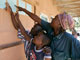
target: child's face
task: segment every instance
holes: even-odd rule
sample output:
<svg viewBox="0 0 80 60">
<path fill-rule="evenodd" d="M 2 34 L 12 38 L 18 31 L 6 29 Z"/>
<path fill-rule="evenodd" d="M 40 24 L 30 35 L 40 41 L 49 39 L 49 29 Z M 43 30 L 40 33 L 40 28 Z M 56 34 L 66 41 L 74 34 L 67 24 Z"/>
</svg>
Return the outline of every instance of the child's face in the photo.
<svg viewBox="0 0 80 60">
<path fill-rule="evenodd" d="M 33 43 L 38 46 L 41 46 L 42 44 L 42 42 L 43 34 L 39 33 L 38 35 L 34 37 Z"/>
</svg>

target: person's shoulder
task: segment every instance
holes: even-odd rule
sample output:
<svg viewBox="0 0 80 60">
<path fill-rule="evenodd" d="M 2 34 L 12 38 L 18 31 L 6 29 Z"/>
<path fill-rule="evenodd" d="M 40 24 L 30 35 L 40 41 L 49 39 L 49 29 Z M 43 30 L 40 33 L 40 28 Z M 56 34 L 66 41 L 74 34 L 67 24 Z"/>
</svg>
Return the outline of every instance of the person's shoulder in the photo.
<svg viewBox="0 0 80 60">
<path fill-rule="evenodd" d="M 73 36 L 73 35 L 67 32 L 64 32 L 65 37 L 71 40 L 77 39 Z"/>
<path fill-rule="evenodd" d="M 50 23 L 44 20 L 41 20 L 41 25 L 47 24 L 45 25 L 50 25 Z"/>
<path fill-rule="evenodd" d="M 41 21 L 41 25 L 44 30 L 49 31 L 51 28 L 52 30 L 52 28 L 49 22 L 42 20 Z"/>
<path fill-rule="evenodd" d="M 67 32 L 64 32 L 64 35 L 67 36 L 72 37 L 73 35 Z"/>
</svg>

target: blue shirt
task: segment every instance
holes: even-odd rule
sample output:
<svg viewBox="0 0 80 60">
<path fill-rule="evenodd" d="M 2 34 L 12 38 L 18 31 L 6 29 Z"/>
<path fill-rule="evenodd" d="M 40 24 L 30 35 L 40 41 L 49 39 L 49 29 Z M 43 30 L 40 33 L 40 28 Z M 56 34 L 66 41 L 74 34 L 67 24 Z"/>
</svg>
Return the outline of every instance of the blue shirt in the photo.
<svg viewBox="0 0 80 60">
<path fill-rule="evenodd" d="M 80 47 L 80 42 L 70 34 L 66 32 L 61 33 L 57 36 L 54 37 L 53 33 L 54 35 L 54 32 L 51 26 L 49 25 L 51 24 L 43 20 L 41 22 L 42 28 L 46 30 L 47 32 L 47 34 L 51 41 L 50 46 L 52 50 L 52 60 L 68 60 L 69 58 L 73 58 L 71 59 L 75 60 L 79 59 L 80 60 L 80 51 L 79 53 Z"/>
</svg>

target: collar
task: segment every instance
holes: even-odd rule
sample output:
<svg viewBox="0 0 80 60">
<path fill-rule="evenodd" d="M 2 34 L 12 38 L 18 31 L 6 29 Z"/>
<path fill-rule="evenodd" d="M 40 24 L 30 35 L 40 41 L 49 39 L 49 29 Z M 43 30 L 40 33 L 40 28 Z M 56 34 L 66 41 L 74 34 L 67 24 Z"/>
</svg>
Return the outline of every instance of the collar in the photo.
<svg viewBox="0 0 80 60">
<path fill-rule="evenodd" d="M 42 52 L 44 50 L 42 49 L 36 50 L 36 45 L 34 48 L 35 52 Z"/>
<path fill-rule="evenodd" d="M 61 39 L 62 35 L 63 37 L 64 32 L 62 33 L 60 33 L 60 34 L 56 36 L 56 38 Z"/>
</svg>

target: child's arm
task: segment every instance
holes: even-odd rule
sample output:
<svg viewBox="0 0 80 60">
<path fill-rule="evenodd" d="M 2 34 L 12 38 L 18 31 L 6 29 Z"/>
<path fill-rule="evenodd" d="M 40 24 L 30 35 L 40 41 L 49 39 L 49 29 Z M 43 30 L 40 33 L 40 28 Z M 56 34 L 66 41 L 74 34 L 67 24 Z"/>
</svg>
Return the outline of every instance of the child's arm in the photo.
<svg viewBox="0 0 80 60">
<path fill-rule="evenodd" d="M 31 17 L 34 21 L 39 23 L 40 25 L 41 23 L 41 19 L 36 15 L 32 13 L 21 7 L 17 6 L 15 7 L 17 7 L 19 11 L 23 11 Z"/>
<path fill-rule="evenodd" d="M 22 24 L 19 18 L 19 16 L 18 11 L 15 16 L 20 28 L 22 34 L 25 38 L 25 39 L 30 41 L 31 39 L 28 33 L 26 33 L 25 29 Z"/>
<path fill-rule="evenodd" d="M 6 2 L 6 7 L 9 12 L 11 16 L 11 20 L 15 29 L 18 30 L 19 26 L 15 18 L 14 13 L 13 13 L 11 8 L 9 4 L 7 3 Z"/>
<path fill-rule="evenodd" d="M 14 27 L 17 31 L 19 28 L 19 26 L 17 22 L 13 13 L 12 11 L 11 14 L 11 19 Z"/>
</svg>

